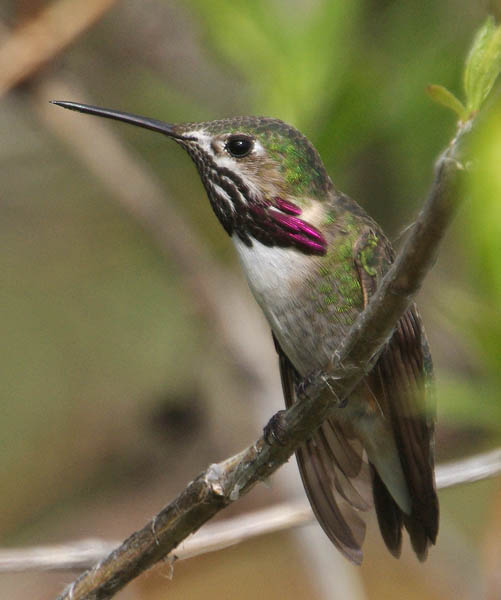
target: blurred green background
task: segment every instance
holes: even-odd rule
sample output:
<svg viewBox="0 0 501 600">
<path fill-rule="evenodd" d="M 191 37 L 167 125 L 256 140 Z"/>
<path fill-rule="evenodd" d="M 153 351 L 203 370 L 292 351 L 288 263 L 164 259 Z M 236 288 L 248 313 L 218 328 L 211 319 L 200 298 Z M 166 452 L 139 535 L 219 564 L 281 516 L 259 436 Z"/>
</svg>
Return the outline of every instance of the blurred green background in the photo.
<svg viewBox="0 0 501 600">
<path fill-rule="evenodd" d="M 68 113 L 46 102 L 57 90 L 73 94 L 59 99 L 89 102 L 174 122 L 206 120 L 241 114 L 262 114 L 281 118 L 299 127 L 318 148 L 337 187 L 359 201 L 398 245 L 400 233 L 411 222 L 427 193 L 435 158 L 454 133 L 454 116 L 428 99 L 426 84 L 442 83 L 460 96 L 463 61 L 474 33 L 489 11 L 500 11 L 496 3 L 463 0 L 408 2 L 361 0 L 214 0 L 119 0 L 81 34 L 0 98 L 0 303 L 0 391 L 0 531 L 4 545 L 25 546 L 92 536 L 121 539 L 152 516 L 203 467 L 239 450 L 259 433 L 266 414 L 255 410 L 252 400 L 268 391 L 262 373 L 278 381 L 273 350 L 263 322 L 247 293 L 230 243 L 212 213 L 193 165 L 180 149 L 161 136 L 116 124 L 90 124 L 90 117 Z M 437 461 L 465 456 L 500 444 L 501 328 L 501 104 L 496 90 L 475 133 L 471 153 L 473 167 L 463 206 L 418 299 L 435 361 L 439 414 Z M 498 479 L 441 492 L 442 519 L 439 543 L 424 566 L 417 563 L 407 547 L 399 563 L 386 553 L 374 527 L 366 545 L 364 566 L 354 572 L 367 599 L 499 597 L 494 587 L 501 534 L 501 490 Z M 291 534 L 279 534 L 177 566 L 172 583 L 156 572 L 124 590 L 122 598 L 192 598 L 261 597 L 321 598 L 305 556 Z M 168 212 L 164 215 L 182 244 L 162 243 L 148 225 L 123 208 L 121 192 L 136 189 L 137 175 L 160 191 Z M 205 274 L 209 288 L 213 271 L 226 283 L 216 286 L 230 328 L 245 337 L 246 325 L 260 324 L 248 347 L 266 363 L 247 362 L 244 339 L 239 357 L 231 349 L 238 335 L 223 333 L 195 278 Z M 0 575 L 0 596 L 12 598 L 51 598 L 71 575 Z M 11 36 L 27 21 L 64 2 L 6 0 L 0 6 L 0 66 Z M 273 502 L 282 492 L 262 488 L 231 509 L 236 513 Z M 243 301 L 250 320 L 235 318 L 233 295 Z M 188 277 L 183 259 L 183 235 L 193 259 Z M 97 126 L 117 144 L 109 150 L 93 128 Z M 268 415 L 280 406 L 274 387 Z M 197 255 L 211 267 L 196 271 Z M 178 216 L 188 230 L 176 226 Z"/>
</svg>

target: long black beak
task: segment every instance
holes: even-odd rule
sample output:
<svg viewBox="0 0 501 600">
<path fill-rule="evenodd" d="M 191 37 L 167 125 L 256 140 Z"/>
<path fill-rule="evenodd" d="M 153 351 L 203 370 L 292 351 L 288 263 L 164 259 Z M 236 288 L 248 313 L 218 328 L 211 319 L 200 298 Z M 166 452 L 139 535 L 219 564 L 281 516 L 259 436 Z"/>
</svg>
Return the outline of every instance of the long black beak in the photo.
<svg viewBox="0 0 501 600">
<path fill-rule="evenodd" d="M 183 140 L 191 139 L 175 131 L 175 126 L 158 120 L 119 111 L 89 105 L 66 101 L 50 100 L 51 103 L 71 110 L 116 120 L 125 122 L 137 126 L 161 133 L 173 138 Z"/>
</svg>

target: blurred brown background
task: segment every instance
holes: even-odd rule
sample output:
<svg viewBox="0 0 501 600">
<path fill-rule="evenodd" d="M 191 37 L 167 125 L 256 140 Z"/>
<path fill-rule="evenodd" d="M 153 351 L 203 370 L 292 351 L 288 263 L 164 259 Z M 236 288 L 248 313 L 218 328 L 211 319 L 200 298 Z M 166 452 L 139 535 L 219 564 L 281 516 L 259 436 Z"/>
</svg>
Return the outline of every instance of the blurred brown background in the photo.
<svg viewBox="0 0 501 600">
<path fill-rule="evenodd" d="M 230 243 L 212 213 L 193 165 L 181 150 L 161 136 L 65 111 L 48 103 L 49 98 L 86 102 L 151 116 L 171 122 L 206 120 L 240 114 L 267 114 L 294 123 L 316 144 L 336 185 L 359 201 L 396 241 L 425 198 L 434 159 L 454 131 L 454 117 L 430 101 L 425 92 L 427 83 L 442 83 L 461 95 L 461 69 L 473 32 L 498 3 L 455 0 L 437 2 L 264 0 L 164 0 L 4 0 L 0 6 L 0 304 L 0 414 L 0 531 L 3 545 L 19 547 L 95 536 L 120 539 L 142 525 L 202 469 L 249 444 L 281 402 L 276 360 L 267 328 L 246 288 Z M 117 597 L 125 599 L 296 598 L 495 598 L 501 530 L 501 490 L 498 479 L 441 492 L 442 517 L 439 543 L 422 566 L 406 547 L 399 562 L 386 552 L 373 522 L 365 548 L 365 562 L 359 570 L 333 556 L 347 587 L 322 590 L 322 565 L 303 533 L 274 534 L 221 552 L 176 564 L 172 582 L 164 565 L 137 580 Z M 475 168 L 465 203 L 419 298 L 435 361 L 439 410 L 437 461 L 463 456 L 499 445 L 501 362 L 501 168 L 501 107 L 496 94 L 474 139 Z M 71 574 L 0 575 L 0 598 L 53 598 L 71 578 Z M 261 486 L 227 512 L 234 515 L 302 492 L 278 477 L 269 488 Z"/>
</svg>

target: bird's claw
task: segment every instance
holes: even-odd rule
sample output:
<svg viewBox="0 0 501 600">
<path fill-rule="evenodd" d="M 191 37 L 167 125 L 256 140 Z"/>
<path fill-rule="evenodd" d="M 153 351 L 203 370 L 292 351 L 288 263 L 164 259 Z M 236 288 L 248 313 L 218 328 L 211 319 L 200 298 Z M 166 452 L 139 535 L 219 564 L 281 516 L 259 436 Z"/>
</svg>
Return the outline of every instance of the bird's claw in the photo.
<svg viewBox="0 0 501 600">
<path fill-rule="evenodd" d="M 272 445 L 277 444 L 281 446 L 285 446 L 287 441 L 286 436 L 285 422 L 284 418 L 285 410 L 280 410 L 272 416 L 264 428 L 263 433 L 264 438 L 268 445 Z"/>
</svg>

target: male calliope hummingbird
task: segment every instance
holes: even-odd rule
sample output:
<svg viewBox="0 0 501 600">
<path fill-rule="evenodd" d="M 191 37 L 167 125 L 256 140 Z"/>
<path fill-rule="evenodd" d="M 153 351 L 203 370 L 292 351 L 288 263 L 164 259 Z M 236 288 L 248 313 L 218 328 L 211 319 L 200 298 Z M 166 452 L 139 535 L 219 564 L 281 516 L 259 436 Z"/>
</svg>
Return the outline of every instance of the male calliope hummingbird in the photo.
<svg viewBox="0 0 501 600">
<path fill-rule="evenodd" d="M 237 117 L 200 123 L 172 124 L 108 109 L 64 101 L 53 102 L 66 108 L 121 121 L 165 134 L 185 149 L 195 163 L 216 216 L 234 244 L 253 293 L 268 320 L 277 350 L 286 406 L 295 402 L 299 383 L 310 373 L 324 369 L 353 322 L 363 309 L 393 259 L 393 249 L 380 228 L 357 203 L 336 190 L 315 148 L 299 131 L 277 119 L 257 117 Z M 423 328 L 415 305 L 411 305 L 399 322 L 372 370 L 350 395 L 345 406 L 333 409 L 332 415 L 296 452 L 302 480 L 313 511 L 325 532 L 337 548 L 356 564 L 361 562 L 365 524 L 362 514 L 374 504 L 383 540 L 394 557 L 400 556 L 403 526 L 407 530 L 415 554 L 424 561 L 429 545 L 436 542 L 439 513 L 434 477 L 434 418 L 426 406 L 431 374 L 431 360 Z"/>
</svg>

